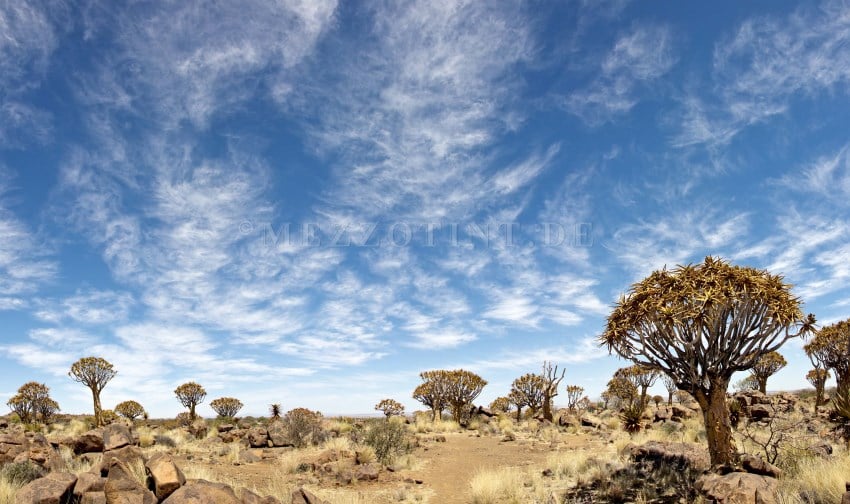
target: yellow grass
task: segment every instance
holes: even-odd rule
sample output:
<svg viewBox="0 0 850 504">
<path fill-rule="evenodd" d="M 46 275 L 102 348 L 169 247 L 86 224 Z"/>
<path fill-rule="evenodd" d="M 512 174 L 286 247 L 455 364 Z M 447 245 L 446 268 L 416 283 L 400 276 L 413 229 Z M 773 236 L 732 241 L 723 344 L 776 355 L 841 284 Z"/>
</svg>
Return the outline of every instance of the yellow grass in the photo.
<svg viewBox="0 0 850 504">
<path fill-rule="evenodd" d="M 812 457 L 800 461 L 795 472 L 780 480 L 779 501 L 784 504 L 802 504 L 808 502 L 840 502 L 845 490 L 845 484 L 850 478 L 850 454 L 845 450 L 841 449 L 828 458 Z M 800 495 L 809 495 L 812 500 L 803 500 Z"/>
<path fill-rule="evenodd" d="M 0 478 L 0 504 L 14 504 L 16 494 L 20 487 L 12 484 L 6 481 L 5 478 Z"/>
<path fill-rule="evenodd" d="M 516 504 L 524 502 L 523 475 L 518 469 L 510 467 L 505 467 L 494 470 L 485 470 L 477 472 L 470 482 L 473 504 L 495 504 L 499 503 Z"/>
</svg>

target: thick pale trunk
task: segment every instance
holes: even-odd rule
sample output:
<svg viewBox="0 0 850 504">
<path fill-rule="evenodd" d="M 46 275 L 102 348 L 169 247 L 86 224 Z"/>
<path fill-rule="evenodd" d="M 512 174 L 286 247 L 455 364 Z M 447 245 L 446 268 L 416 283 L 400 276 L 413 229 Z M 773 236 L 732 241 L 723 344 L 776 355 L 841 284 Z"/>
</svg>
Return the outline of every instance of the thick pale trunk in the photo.
<svg viewBox="0 0 850 504">
<path fill-rule="evenodd" d="M 542 414 L 544 419 L 549 421 L 553 421 L 552 405 L 552 401 L 551 397 L 545 397 L 542 408 Z"/>
<path fill-rule="evenodd" d="M 522 407 L 517 406 L 517 420 L 518 422 L 521 421 L 522 415 Z"/>
<path fill-rule="evenodd" d="M 767 381 L 768 380 L 759 378 L 758 381 L 759 391 L 764 394 L 766 394 L 766 385 Z"/>
<path fill-rule="evenodd" d="M 94 407 L 94 413 L 96 426 L 99 427 L 103 426 L 102 409 L 99 393 L 93 388 L 90 390 L 92 391 Z"/>
<path fill-rule="evenodd" d="M 708 390 L 697 390 L 695 396 L 703 412 L 705 426 L 711 462 L 712 466 L 725 465 L 732 465 L 736 462 L 737 452 L 732 435 L 732 430 L 729 412 L 726 402 L 726 395 L 729 379 L 712 381 Z"/>
<path fill-rule="evenodd" d="M 673 401 L 673 392 L 669 392 L 668 395 L 668 406 L 672 407 Z"/>
<path fill-rule="evenodd" d="M 193 402 L 191 405 L 190 403 L 190 420 L 194 421 L 196 419 L 196 415 L 195 410 L 196 406 Z"/>
</svg>

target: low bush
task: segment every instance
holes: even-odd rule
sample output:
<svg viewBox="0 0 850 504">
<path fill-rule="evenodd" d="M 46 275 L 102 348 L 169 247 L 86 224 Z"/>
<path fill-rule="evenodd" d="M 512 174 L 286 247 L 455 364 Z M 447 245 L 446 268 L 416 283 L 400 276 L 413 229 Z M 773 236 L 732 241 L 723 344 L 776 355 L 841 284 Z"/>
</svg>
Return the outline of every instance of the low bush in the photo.
<svg viewBox="0 0 850 504">
<path fill-rule="evenodd" d="M 364 443 L 374 449 L 376 458 L 383 464 L 387 465 L 392 463 L 396 456 L 402 455 L 411 451 L 411 444 L 407 430 L 404 424 L 401 422 L 390 420 L 373 423 L 366 433 Z"/>
</svg>

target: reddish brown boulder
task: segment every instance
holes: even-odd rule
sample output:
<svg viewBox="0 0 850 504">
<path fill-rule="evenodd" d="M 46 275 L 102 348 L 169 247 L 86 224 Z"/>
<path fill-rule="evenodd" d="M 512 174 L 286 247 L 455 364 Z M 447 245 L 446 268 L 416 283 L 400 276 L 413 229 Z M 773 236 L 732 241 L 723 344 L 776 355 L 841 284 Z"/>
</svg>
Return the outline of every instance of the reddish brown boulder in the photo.
<svg viewBox="0 0 850 504">
<path fill-rule="evenodd" d="M 173 493 L 166 499 L 161 504 L 242 504 L 242 500 L 238 498 L 232 488 L 226 485 L 218 483 L 214 483 L 204 480 L 191 480 Z"/>
<path fill-rule="evenodd" d="M 73 495 L 73 489 L 77 479 L 73 474 L 65 473 L 51 473 L 44 477 L 33 481 L 29 483 L 18 491 L 15 497 L 15 504 L 65 504 L 72 501 Z"/>
</svg>

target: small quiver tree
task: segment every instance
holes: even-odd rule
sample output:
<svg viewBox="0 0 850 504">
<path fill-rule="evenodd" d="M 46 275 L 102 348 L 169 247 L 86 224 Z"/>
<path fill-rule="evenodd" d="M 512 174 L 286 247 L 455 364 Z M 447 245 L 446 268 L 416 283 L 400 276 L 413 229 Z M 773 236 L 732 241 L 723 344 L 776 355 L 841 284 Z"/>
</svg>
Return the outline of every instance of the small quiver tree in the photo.
<svg viewBox="0 0 850 504">
<path fill-rule="evenodd" d="M 133 400 L 128 400 L 120 403 L 115 406 L 114 411 L 117 414 L 126 418 L 131 421 L 133 421 L 137 418 L 145 415 L 145 411 L 141 404 Z"/>
<path fill-rule="evenodd" d="M 243 406 L 242 402 L 236 398 L 230 397 L 221 397 L 210 402 L 210 406 L 217 414 L 221 418 L 232 419 L 236 416 Z"/>
<path fill-rule="evenodd" d="M 752 376 L 754 376 L 758 383 L 758 390 L 762 393 L 766 393 L 767 380 L 771 376 L 786 366 L 787 362 L 783 356 L 779 353 L 774 351 L 763 355 L 757 360 L 751 370 Z"/>
<path fill-rule="evenodd" d="M 194 421 L 197 417 L 196 412 L 196 406 L 202 403 L 206 395 L 206 391 L 202 386 L 195 382 L 188 382 L 181 385 L 175 389 L 175 395 L 180 402 L 184 407 L 189 408 L 189 417 L 190 421 Z"/>
<path fill-rule="evenodd" d="M 72 365 L 69 375 L 73 380 L 83 384 L 90 389 L 93 398 L 95 423 L 98 427 L 104 425 L 104 419 L 102 413 L 102 408 L 100 395 L 103 389 L 110 380 L 115 377 L 117 373 L 112 364 L 100 357 L 86 357 L 80 359 Z"/>
<path fill-rule="evenodd" d="M 382 400 L 375 406 L 375 410 L 380 411 L 385 415 L 388 420 L 392 416 L 398 416 L 403 414 L 405 409 L 403 405 L 397 401 L 387 398 Z"/>
</svg>

